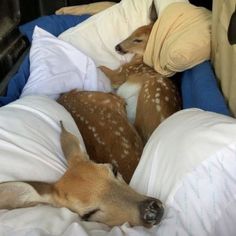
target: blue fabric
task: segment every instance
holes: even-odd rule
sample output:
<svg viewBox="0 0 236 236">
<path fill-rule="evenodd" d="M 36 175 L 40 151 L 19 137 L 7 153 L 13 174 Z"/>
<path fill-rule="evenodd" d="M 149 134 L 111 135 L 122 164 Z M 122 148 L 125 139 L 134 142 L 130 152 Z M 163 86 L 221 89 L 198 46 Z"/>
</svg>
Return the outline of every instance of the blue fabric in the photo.
<svg viewBox="0 0 236 236">
<path fill-rule="evenodd" d="M 0 106 L 6 105 L 7 104 L 18 99 L 24 86 L 26 83 L 30 73 L 29 68 L 30 63 L 29 62 L 29 56 L 27 55 L 24 59 L 16 74 L 12 77 L 8 84 L 7 91 L 5 96 L 0 97 Z"/>
<path fill-rule="evenodd" d="M 88 15 L 77 16 L 67 15 L 51 15 L 49 16 L 44 16 L 23 25 L 19 27 L 20 30 L 23 35 L 27 36 L 28 40 L 32 43 L 32 36 L 34 28 L 36 25 L 45 30 L 56 36 L 57 36 L 69 28 L 74 26 L 80 23 L 85 20 L 90 16 Z"/>
<path fill-rule="evenodd" d="M 183 108 L 193 108 L 193 107 L 226 115 L 231 115 L 223 96 L 220 91 L 214 74 L 213 70 L 209 61 L 206 61 L 182 73 L 181 80 L 181 88 L 183 104 Z"/>
<path fill-rule="evenodd" d="M 67 29 L 76 25 L 87 19 L 89 15 L 76 16 L 64 15 L 52 15 L 50 16 L 44 16 L 37 19 L 21 26 L 19 28 L 22 34 L 28 38 L 31 43 L 32 40 L 32 36 L 34 28 L 37 25 L 42 28 L 56 36 L 57 36 Z M 8 85 L 6 95 L 0 98 L 0 107 L 7 104 L 18 99 L 21 93 L 23 88 L 26 83 L 29 76 L 29 55 L 27 55 L 23 61 L 20 67 L 15 75 L 10 80 Z"/>
</svg>

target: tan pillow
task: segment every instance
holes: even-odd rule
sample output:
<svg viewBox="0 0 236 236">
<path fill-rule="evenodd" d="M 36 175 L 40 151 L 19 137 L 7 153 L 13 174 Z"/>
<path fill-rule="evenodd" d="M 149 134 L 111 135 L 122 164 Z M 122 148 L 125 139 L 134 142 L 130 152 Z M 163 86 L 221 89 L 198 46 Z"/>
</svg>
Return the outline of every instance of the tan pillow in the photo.
<svg viewBox="0 0 236 236">
<path fill-rule="evenodd" d="M 177 72 L 183 71 L 192 67 L 206 60 L 210 59 L 211 29 L 211 12 L 204 8 L 195 6 L 187 3 L 172 3 L 165 9 L 160 17 L 154 25 L 153 29 L 150 36 L 144 57 L 144 62 L 150 66 L 154 67 L 156 71 L 166 76 L 171 76 Z"/>
</svg>

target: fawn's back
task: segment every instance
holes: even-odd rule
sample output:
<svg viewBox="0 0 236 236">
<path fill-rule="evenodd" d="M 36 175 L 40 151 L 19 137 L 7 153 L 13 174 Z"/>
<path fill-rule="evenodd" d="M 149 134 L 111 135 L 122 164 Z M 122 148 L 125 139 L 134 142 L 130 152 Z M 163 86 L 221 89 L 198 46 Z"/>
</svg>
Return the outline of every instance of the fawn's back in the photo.
<svg viewBox="0 0 236 236">
<path fill-rule="evenodd" d="M 116 163 L 122 175 L 127 182 L 129 182 L 141 156 L 143 145 L 140 137 L 133 126 L 128 121 L 126 113 L 124 100 L 116 95 L 109 93 L 77 91 L 72 91 L 61 96 L 58 101 L 61 104 L 70 112 L 76 123 L 81 133 L 88 153 L 91 159 L 98 163 Z"/>
</svg>

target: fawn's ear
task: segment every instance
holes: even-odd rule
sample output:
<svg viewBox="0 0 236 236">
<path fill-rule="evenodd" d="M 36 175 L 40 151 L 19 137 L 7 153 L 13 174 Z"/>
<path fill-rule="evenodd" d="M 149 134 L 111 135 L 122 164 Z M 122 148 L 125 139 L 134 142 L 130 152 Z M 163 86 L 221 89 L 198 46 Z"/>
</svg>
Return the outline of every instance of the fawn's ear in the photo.
<svg viewBox="0 0 236 236">
<path fill-rule="evenodd" d="M 81 151 L 80 143 L 79 139 L 75 136 L 66 130 L 63 125 L 62 121 L 60 121 L 62 131 L 61 129 L 61 132 L 60 139 L 62 150 L 66 159 L 67 159 L 69 166 L 72 162 L 76 161 L 87 160 L 89 159 L 86 153 L 82 150 Z"/>
<path fill-rule="evenodd" d="M 151 22 L 155 23 L 154 22 L 158 19 L 158 16 L 155 5 L 154 0 L 153 0 L 152 5 L 150 7 L 150 11 L 149 15 Z"/>
<path fill-rule="evenodd" d="M 33 206 L 39 204 L 47 204 L 54 205 L 56 204 L 53 199 L 53 195 L 54 191 L 53 185 L 45 183 L 37 182 L 6 182 L 0 184 L 0 209 L 10 209 L 28 207 Z"/>
</svg>

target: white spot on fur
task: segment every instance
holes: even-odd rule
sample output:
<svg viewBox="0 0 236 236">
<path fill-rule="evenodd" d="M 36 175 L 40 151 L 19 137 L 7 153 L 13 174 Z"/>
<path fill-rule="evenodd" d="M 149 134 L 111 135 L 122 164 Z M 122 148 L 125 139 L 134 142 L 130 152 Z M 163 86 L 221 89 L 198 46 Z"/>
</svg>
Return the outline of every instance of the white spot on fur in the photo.
<svg viewBox="0 0 236 236">
<path fill-rule="evenodd" d="M 159 105 L 156 106 L 157 111 L 161 112 L 159 111 L 161 111 L 161 106 Z"/>
<path fill-rule="evenodd" d="M 165 118 L 162 114 L 161 117 L 161 122 L 165 120 Z"/>
<path fill-rule="evenodd" d="M 110 99 L 107 99 L 103 101 L 102 104 L 105 104 L 110 103 Z"/>
<path fill-rule="evenodd" d="M 116 131 L 113 133 L 117 136 L 120 136 L 122 134 L 118 131 Z"/>
<path fill-rule="evenodd" d="M 124 130 L 124 128 L 123 127 L 119 127 L 119 129 L 122 133 Z"/>
<path fill-rule="evenodd" d="M 122 137 L 122 141 L 126 143 L 128 143 L 128 140 L 124 137 Z"/>
<path fill-rule="evenodd" d="M 124 152 L 124 154 L 128 155 L 129 153 L 129 151 L 125 149 Z"/>
<path fill-rule="evenodd" d="M 91 130 L 94 132 L 96 131 L 96 128 L 94 127 L 93 126 Z"/>
<path fill-rule="evenodd" d="M 128 149 L 130 149 L 130 145 L 127 143 L 123 143 L 123 141 L 121 145 Z"/>
</svg>

